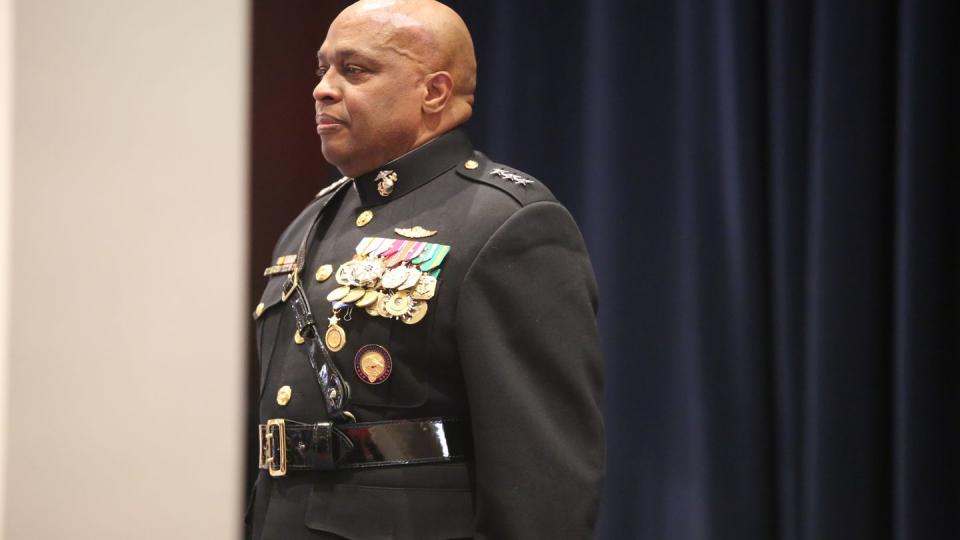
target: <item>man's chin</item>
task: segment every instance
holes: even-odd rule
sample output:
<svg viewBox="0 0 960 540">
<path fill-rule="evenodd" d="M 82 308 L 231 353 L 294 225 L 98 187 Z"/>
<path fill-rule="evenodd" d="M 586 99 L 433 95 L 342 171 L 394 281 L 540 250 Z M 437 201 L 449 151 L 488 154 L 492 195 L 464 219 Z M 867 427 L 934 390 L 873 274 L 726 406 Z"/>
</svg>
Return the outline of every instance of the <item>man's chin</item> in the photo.
<svg viewBox="0 0 960 540">
<path fill-rule="evenodd" d="M 343 164 L 347 161 L 346 158 L 347 153 L 344 148 L 343 148 L 338 145 L 331 144 L 324 140 L 321 146 L 321 152 L 326 162 L 340 169 Z"/>
</svg>

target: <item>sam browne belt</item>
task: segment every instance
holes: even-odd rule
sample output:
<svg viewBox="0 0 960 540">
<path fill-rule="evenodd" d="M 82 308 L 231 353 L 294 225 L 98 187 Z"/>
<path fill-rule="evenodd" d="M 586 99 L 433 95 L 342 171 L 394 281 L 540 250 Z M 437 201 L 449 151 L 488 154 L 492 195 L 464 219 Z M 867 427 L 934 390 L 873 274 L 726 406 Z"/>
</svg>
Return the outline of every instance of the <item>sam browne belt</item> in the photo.
<svg viewBox="0 0 960 540">
<path fill-rule="evenodd" d="M 424 418 L 420 419 L 342 424 L 323 422 L 311 424 L 284 419 L 272 419 L 259 426 L 259 466 L 274 477 L 285 476 L 289 470 L 329 470 L 454 461 L 467 457 L 470 448 L 469 425 L 462 420 L 450 418 Z"/>
</svg>

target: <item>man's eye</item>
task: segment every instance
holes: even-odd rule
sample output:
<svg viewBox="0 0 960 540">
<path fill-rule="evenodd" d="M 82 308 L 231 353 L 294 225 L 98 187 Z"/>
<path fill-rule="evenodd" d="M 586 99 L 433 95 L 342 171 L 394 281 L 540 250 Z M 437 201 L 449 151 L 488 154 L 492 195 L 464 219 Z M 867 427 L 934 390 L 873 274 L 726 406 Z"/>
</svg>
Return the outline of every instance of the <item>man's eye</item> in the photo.
<svg viewBox="0 0 960 540">
<path fill-rule="evenodd" d="M 316 69 L 316 74 L 319 78 L 323 78 L 327 72 L 327 68 L 323 67 Z"/>
<path fill-rule="evenodd" d="M 358 74 L 363 72 L 363 69 L 361 67 L 354 65 L 347 65 L 344 67 L 344 71 L 349 74 Z"/>
</svg>

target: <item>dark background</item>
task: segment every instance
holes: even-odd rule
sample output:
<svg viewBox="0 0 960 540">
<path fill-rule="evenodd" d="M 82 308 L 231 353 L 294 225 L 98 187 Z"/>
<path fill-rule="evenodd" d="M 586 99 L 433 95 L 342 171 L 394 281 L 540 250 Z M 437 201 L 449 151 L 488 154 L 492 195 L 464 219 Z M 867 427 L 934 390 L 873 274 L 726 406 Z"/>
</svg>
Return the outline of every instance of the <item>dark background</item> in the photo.
<svg viewBox="0 0 960 540">
<path fill-rule="evenodd" d="M 489 0 L 448 2 L 467 20 L 478 50 L 479 84 L 475 116 L 467 126 L 476 146 L 493 158 L 526 171 L 544 181 L 576 217 L 587 240 L 601 289 L 601 325 L 605 358 L 608 472 L 597 537 L 607 539 L 960 539 L 960 273 L 960 128 L 957 2 L 644 0 L 608 1 Z M 273 243 L 286 224 L 337 173 L 322 162 L 312 116 L 315 52 L 342 2 L 253 0 L 251 305 L 256 302 Z"/>
</svg>

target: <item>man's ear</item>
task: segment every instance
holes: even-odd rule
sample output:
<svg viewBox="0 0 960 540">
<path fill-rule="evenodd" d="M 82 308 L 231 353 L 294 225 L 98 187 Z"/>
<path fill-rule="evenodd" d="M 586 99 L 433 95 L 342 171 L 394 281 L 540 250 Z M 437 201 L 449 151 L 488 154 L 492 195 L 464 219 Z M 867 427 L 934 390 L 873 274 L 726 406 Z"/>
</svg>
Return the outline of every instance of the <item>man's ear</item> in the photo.
<svg viewBox="0 0 960 540">
<path fill-rule="evenodd" d="M 451 76 L 448 72 L 443 71 L 430 74 L 426 78 L 426 92 L 422 106 L 425 113 L 430 114 L 438 113 L 445 109 L 453 93 L 454 82 Z"/>
</svg>

